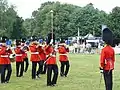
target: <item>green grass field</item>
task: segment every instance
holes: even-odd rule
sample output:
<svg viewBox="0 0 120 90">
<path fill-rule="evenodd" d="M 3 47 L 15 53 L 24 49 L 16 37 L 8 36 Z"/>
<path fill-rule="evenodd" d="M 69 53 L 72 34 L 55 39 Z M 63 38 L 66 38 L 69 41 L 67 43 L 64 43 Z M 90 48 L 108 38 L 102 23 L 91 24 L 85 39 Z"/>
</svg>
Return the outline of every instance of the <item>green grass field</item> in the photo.
<svg viewBox="0 0 120 90">
<path fill-rule="evenodd" d="M 99 87 L 100 75 L 98 67 L 99 67 L 99 55 L 89 55 L 73 54 L 69 54 L 70 64 L 71 64 L 70 71 L 68 77 L 60 77 L 59 75 L 57 85 L 54 87 L 47 87 L 46 84 L 46 75 L 41 75 L 41 78 L 36 80 L 32 80 L 31 77 L 31 66 L 30 64 L 29 69 L 27 73 L 24 73 L 24 77 L 18 78 L 15 75 L 15 63 L 12 64 L 13 71 L 12 76 L 10 82 L 11 83 L 5 84 L 0 84 L 0 90 L 105 90 L 104 87 L 104 82 L 102 78 L 102 82 L 100 88 Z M 114 80 L 113 90 L 120 90 L 120 56 L 118 55 L 116 55 L 116 60 L 114 73 L 113 78 L 114 76 L 113 82 Z M 58 65 L 60 64 L 58 60 Z"/>
</svg>

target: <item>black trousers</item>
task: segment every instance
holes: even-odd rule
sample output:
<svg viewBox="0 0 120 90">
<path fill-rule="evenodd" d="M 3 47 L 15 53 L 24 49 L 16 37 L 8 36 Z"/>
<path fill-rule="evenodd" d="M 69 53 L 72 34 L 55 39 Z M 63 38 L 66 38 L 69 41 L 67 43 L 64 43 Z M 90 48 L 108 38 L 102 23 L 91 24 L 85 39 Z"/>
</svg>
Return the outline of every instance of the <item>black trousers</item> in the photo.
<svg viewBox="0 0 120 90">
<path fill-rule="evenodd" d="M 12 70 L 11 64 L 3 64 L 5 65 L 1 65 L 1 83 L 9 82 L 11 76 Z M 7 73 L 6 74 L 6 72 L 7 72 Z"/>
<path fill-rule="evenodd" d="M 23 76 L 24 68 L 24 62 L 16 62 L 16 76 L 19 77 Z"/>
<path fill-rule="evenodd" d="M 47 85 L 49 85 L 56 84 L 58 76 L 58 66 L 53 64 L 54 65 L 50 64 L 52 65 L 47 65 Z M 52 76 L 52 70 L 53 72 L 53 79 Z"/>
<path fill-rule="evenodd" d="M 39 66 L 40 70 L 40 74 L 44 73 L 43 72 L 43 68 L 44 60 L 41 60 Z"/>
<path fill-rule="evenodd" d="M 65 75 L 66 77 L 69 71 L 69 67 L 70 67 L 69 61 L 59 61 L 61 62 L 60 75 L 63 76 Z M 65 67 L 66 65 L 66 69 Z"/>
<path fill-rule="evenodd" d="M 104 70 L 104 72 L 103 72 L 105 84 L 106 90 L 112 90 L 113 83 L 112 78 L 112 70 L 108 71 Z"/>
<path fill-rule="evenodd" d="M 0 75 L 1 73 L 1 69 L 2 65 L 0 65 Z"/>
<path fill-rule="evenodd" d="M 41 71 L 40 67 L 41 65 L 40 61 L 35 61 L 37 62 L 32 62 L 32 79 L 36 79 L 36 74 L 38 76 L 39 75 Z M 36 70 L 37 68 L 37 63 L 39 65 L 38 70 Z"/>
<path fill-rule="evenodd" d="M 24 67 L 25 65 L 24 72 L 27 72 L 29 64 L 28 58 L 26 58 L 28 57 L 24 58 L 24 63 L 25 61 Z"/>
</svg>

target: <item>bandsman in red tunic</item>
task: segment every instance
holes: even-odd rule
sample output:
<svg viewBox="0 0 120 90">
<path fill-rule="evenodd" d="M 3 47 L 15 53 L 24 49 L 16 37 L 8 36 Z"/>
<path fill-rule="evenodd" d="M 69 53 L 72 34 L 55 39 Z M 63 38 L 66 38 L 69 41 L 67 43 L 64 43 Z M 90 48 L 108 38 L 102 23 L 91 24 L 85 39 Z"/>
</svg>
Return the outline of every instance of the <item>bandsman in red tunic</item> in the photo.
<svg viewBox="0 0 120 90">
<path fill-rule="evenodd" d="M 24 59 L 23 61 L 25 52 L 22 50 L 21 41 L 22 40 L 18 39 L 16 41 L 16 47 L 14 51 L 15 51 L 15 55 L 16 63 L 16 77 L 22 77 L 23 76 L 24 68 Z"/>
<path fill-rule="evenodd" d="M 108 28 L 104 28 L 106 29 L 103 29 L 103 33 L 101 34 L 103 34 L 102 38 L 103 40 L 106 44 L 106 46 L 102 49 L 100 59 L 100 70 L 102 71 L 104 78 L 106 90 L 112 90 L 113 82 L 112 72 L 114 68 L 115 58 L 115 53 L 112 47 L 111 48 L 112 42 L 113 37 L 112 39 L 113 36 L 112 33 Z"/>
<path fill-rule="evenodd" d="M 70 64 L 69 63 L 68 56 L 69 48 L 67 48 L 64 40 L 61 40 L 61 41 L 58 48 L 59 56 L 59 60 L 61 64 L 60 72 L 60 76 L 65 76 L 66 78 L 69 70 Z"/>
<path fill-rule="evenodd" d="M 45 74 L 43 71 L 43 65 L 46 58 L 46 54 L 45 53 L 44 48 L 41 44 L 38 48 L 39 55 L 40 59 L 40 72 L 41 74 Z"/>
<path fill-rule="evenodd" d="M 10 79 L 12 71 L 11 62 L 10 63 L 10 58 L 9 57 L 11 53 L 12 55 L 12 51 L 9 46 L 8 48 L 6 45 L 6 41 L 8 38 L 4 36 L 4 37 L 1 38 L 1 43 L 2 43 L 0 47 L 0 59 L 1 73 L 1 83 L 8 83 Z"/>
<path fill-rule="evenodd" d="M 45 50 L 47 57 L 46 61 L 47 69 L 47 86 L 55 86 L 57 82 L 58 74 L 58 68 L 56 60 L 56 51 L 54 50 L 54 46 L 52 45 L 55 45 L 55 39 L 53 38 L 54 39 L 51 38 L 52 36 L 51 32 L 49 35 L 48 33 L 47 46 L 46 45 Z M 53 75 L 53 79 L 52 76 Z M 53 71 L 53 74 L 52 73 Z"/>
<path fill-rule="evenodd" d="M 23 59 L 25 63 L 24 65 L 25 69 L 24 67 L 24 72 L 27 72 L 29 64 L 27 53 L 29 50 L 29 49 L 25 42 L 26 42 L 26 38 L 22 38 L 22 42 L 21 45 L 25 53 L 24 55 L 24 59 Z"/>
<path fill-rule="evenodd" d="M 29 49 L 31 53 L 31 58 L 30 59 L 32 63 L 32 79 L 36 79 L 36 75 L 39 79 L 40 77 L 39 78 L 40 72 L 40 68 L 39 66 L 38 71 L 36 71 L 37 67 L 37 65 L 38 63 L 40 67 L 40 59 L 38 50 L 38 46 L 39 46 L 37 42 L 37 38 L 34 36 L 32 36 L 31 39 L 31 43 L 29 47 Z"/>
<path fill-rule="evenodd" d="M 46 56 L 45 49 L 47 46 L 46 42 L 43 43 L 43 48 L 45 57 L 43 66 L 43 70 L 42 74 L 46 74 L 46 71 L 47 69 L 45 61 L 46 61 Z"/>
</svg>

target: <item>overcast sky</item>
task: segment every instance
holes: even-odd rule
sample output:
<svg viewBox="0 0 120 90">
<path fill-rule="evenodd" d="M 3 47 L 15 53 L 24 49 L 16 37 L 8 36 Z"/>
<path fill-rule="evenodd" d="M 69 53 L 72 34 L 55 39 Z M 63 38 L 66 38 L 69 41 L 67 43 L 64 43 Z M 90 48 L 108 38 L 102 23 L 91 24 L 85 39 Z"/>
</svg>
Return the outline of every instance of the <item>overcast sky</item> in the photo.
<svg viewBox="0 0 120 90">
<path fill-rule="evenodd" d="M 40 7 L 41 3 L 48 1 L 58 1 L 62 3 L 68 3 L 80 6 L 84 6 L 89 3 L 93 3 L 95 7 L 101 10 L 103 10 L 107 12 L 108 14 L 112 9 L 113 8 L 116 6 L 120 6 L 120 0 L 8 0 L 9 3 L 15 5 L 17 8 L 16 9 L 18 13 L 18 15 L 24 18 L 25 19 L 26 18 L 30 18 L 31 17 L 31 13 L 35 10 L 36 10 Z"/>
</svg>

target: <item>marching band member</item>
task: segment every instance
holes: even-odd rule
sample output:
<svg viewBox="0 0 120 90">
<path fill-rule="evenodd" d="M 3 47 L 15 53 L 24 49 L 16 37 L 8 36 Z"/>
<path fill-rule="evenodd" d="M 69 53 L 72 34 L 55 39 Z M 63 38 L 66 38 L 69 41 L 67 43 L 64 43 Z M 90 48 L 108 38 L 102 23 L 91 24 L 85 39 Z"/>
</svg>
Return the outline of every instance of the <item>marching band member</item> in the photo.
<svg viewBox="0 0 120 90">
<path fill-rule="evenodd" d="M 114 68 L 115 58 L 115 53 L 113 48 L 111 47 L 112 43 L 113 36 L 111 31 L 107 28 L 103 29 L 103 34 L 102 38 L 103 40 L 106 44 L 106 45 L 102 50 L 100 58 L 100 67 L 101 73 L 103 73 L 105 84 L 106 90 L 112 90 L 113 82 L 112 72 Z"/>
<path fill-rule="evenodd" d="M 53 39 L 51 38 L 52 36 L 51 32 L 50 34 L 48 34 L 47 46 L 46 46 L 45 50 L 47 57 L 46 63 L 47 67 L 47 86 L 55 86 L 56 82 L 57 82 L 58 74 L 58 67 L 56 61 L 56 50 L 55 52 L 53 45 L 52 47 L 52 42 L 54 45 L 54 37 Z M 52 76 L 52 70 L 53 72 L 53 79 Z"/>
<path fill-rule="evenodd" d="M 45 74 L 43 71 L 43 65 L 46 58 L 46 56 L 43 46 L 39 46 L 38 49 L 40 60 L 40 72 L 41 74 Z"/>
<path fill-rule="evenodd" d="M 14 49 L 16 56 L 15 54 L 16 58 L 15 56 L 16 62 L 16 77 L 22 77 L 23 75 L 24 69 L 24 65 L 23 56 L 25 53 L 22 49 L 21 45 L 21 41 L 22 40 L 18 39 L 16 41 L 16 46 L 15 51 Z"/>
<path fill-rule="evenodd" d="M 4 36 L 4 37 L 1 38 L 1 41 L 2 45 L 0 47 L 0 59 L 1 73 L 1 83 L 8 83 L 10 79 L 12 71 L 11 62 L 10 63 L 10 58 L 9 57 L 11 53 L 12 55 L 12 51 L 9 46 L 8 48 L 6 45 L 6 41 L 8 38 Z M 7 70 L 7 75 L 6 73 Z"/>
<path fill-rule="evenodd" d="M 28 46 L 25 44 L 26 40 L 25 38 L 22 38 L 22 41 L 21 46 L 23 47 L 25 54 L 24 55 L 24 59 L 23 59 L 25 63 L 24 66 L 25 66 L 24 71 L 25 72 L 27 72 L 29 64 L 27 53 L 29 50 Z"/>
<path fill-rule="evenodd" d="M 69 68 L 70 66 L 67 53 L 69 52 L 69 48 L 66 48 L 65 42 L 66 41 L 62 40 L 61 41 L 58 48 L 59 56 L 59 60 L 61 64 L 60 72 L 60 76 L 65 76 L 66 78 L 69 70 Z M 65 67 L 66 65 L 66 69 L 65 71 Z"/>
<path fill-rule="evenodd" d="M 44 58 L 45 57 L 44 59 L 43 70 L 42 74 L 46 74 L 47 67 L 46 66 L 46 56 L 45 49 L 47 46 L 46 42 L 44 42 L 43 44 L 44 56 L 45 54 Z"/>
<path fill-rule="evenodd" d="M 31 58 L 30 59 L 32 63 L 32 79 L 36 79 L 36 74 L 39 79 L 40 77 L 39 76 L 40 72 L 40 68 L 39 66 L 38 71 L 36 71 L 37 67 L 37 65 L 38 63 L 40 67 L 40 61 L 38 49 L 38 45 L 37 40 L 35 36 L 32 36 L 31 39 L 31 43 L 29 47 L 29 49 L 31 53 Z"/>
</svg>

